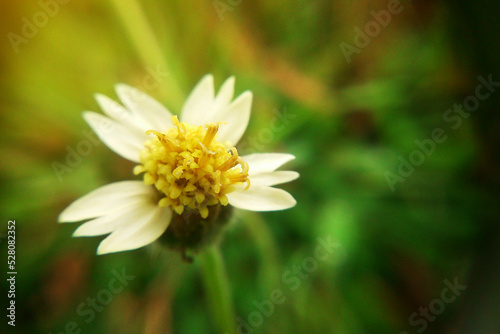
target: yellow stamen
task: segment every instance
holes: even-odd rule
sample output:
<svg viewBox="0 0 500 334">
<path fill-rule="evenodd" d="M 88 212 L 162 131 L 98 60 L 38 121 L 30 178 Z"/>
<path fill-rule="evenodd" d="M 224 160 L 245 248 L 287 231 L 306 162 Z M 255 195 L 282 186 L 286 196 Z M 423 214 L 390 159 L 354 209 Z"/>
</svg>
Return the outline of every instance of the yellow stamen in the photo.
<svg viewBox="0 0 500 334">
<path fill-rule="evenodd" d="M 148 130 L 145 135 L 154 134 L 167 150 L 171 152 L 177 152 L 178 150 L 178 146 L 169 138 L 163 134 L 154 130 Z"/>
<path fill-rule="evenodd" d="M 170 207 L 178 214 L 182 214 L 186 208 L 198 210 L 202 217 L 206 218 L 209 213 L 209 206 L 220 204 L 224 206 L 228 204 L 227 194 L 236 189 L 233 185 L 247 183 L 247 189 L 250 185 L 248 177 L 248 165 L 238 154 L 237 150 L 233 147 L 229 150 L 216 140 L 216 136 L 221 123 L 209 124 L 204 127 L 200 126 L 194 126 L 180 122 L 177 117 L 172 116 L 173 127 L 163 133 L 153 130 L 147 130 L 146 135 L 153 134 L 155 137 L 145 143 L 145 148 L 140 154 L 141 164 L 134 168 L 134 174 L 144 173 L 144 182 L 155 186 L 161 195 L 158 205 L 164 207 Z"/>
<path fill-rule="evenodd" d="M 202 142 L 202 143 L 204 146 L 205 147 L 209 147 L 213 139 L 214 139 L 219 127 L 219 125 L 217 124 L 209 124 L 204 138 Z"/>
</svg>

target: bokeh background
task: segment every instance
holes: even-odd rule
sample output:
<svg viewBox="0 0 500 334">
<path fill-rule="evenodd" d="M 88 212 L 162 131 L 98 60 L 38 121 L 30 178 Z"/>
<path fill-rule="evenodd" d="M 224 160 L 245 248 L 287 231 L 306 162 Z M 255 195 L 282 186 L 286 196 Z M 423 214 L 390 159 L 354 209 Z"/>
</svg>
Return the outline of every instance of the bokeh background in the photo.
<svg viewBox="0 0 500 334">
<path fill-rule="evenodd" d="M 77 224 L 56 224 L 57 216 L 70 202 L 98 187 L 114 181 L 130 179 L 133 165 L 100 144 L 92 144 L 91 152 L 68 164 L 68 157 L 88 136 L 90 129 L 80 116 L 83 110 L 100 111 L 92 95 L 97 92 L 116 98 L 112 86 L 121 81 L 149 93 L 177 114 L 187 93 L 205 73 L 214 73 L 217 88 L 229 75 L 236 75 L 236 93 L 249 89 L 255 94 L 251 122 L 239 151 L 289 152 L 298 157 L 286 167 L 301 172 L 300 180 L 282 186 L 296 197 L 297 207 L 283 212 L 261 213 L 237 212 L 223 238 L 221 246 L 237 315 L 246 321 L 258 310 L 256 304 L 271 298 L 272 290 L 281 289 L 287 298 L 246 333 L 500 333 L 498 193 L 499 92 L 495 91 L 467 118 L 447 123 L 443 118 L 448 110 L 476 92 L 480 76 L 500 80 L 499 4 L 495 1 L 401 1 L 399 13 L 364 46 L 346 58 L 341 45 L 355 46 L 356 26 L 363 30 L 374 18 L 370 11 L 388 10 L 388 1 L 265 0 L 175 1 L 6 1 L 0 3 L 0 100 L 1 268 L 6 273 L 7 221 L 15 218 L 17 237 L 16 328 L 8 327 L 2 314 L 1 333 L 71 333 L 66 324 L 73 322 L 82 333 L 220 333 L 202 281 L 200 262 L 184 263 L 178 253 L 160 251 L 154 247 L 97 257 L 94 252 L 101 238 L 71 238 Z M 387 174 L 398 175 L 401 162 L 418 149 L 415 140 L 427 140 L 438 127 L 448 136 L 413 172 L 390 187 Z M 124 270 L 134 278 L 105 305 L 100 304 L 92 319 L 77 312 L 77 308 L 106 289 L 115 272 Z M 303 279 L 292 271 L 314 255 L 319 238 L 331 238 L 337 248 Z M 467 286 L 454 301 L 426 319 L 420 309 L 438 305 L 447 280 Z M 6 308 L 7 275 L 2 272 L 2 308 Z M 287 283 L 283 275 L 299 283 Z"/>
</svg>

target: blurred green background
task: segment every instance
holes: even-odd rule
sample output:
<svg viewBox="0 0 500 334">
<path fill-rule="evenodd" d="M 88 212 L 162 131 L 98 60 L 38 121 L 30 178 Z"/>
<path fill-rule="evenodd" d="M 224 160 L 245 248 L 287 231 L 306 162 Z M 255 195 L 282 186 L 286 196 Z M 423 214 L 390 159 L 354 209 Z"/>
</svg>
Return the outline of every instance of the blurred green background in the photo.
<svg viewBox="0 0 500 334">
<path fill-rule="evenodd" d="M 177 253 L 161 251 L 154 247 L 96 257 L 95 250 L 101 238 L 70 238 L 77 224 L 56 224 L 57 215 L 72 201 L 103 184 L 132 178 L 132 164 L 98 143 L 72 167 L 67 164 L 68 153 L 88 138 L 89 128 L 80 116 L 83 110 L 100 111 L 92 95 L 97 92 L 116 98 L 112 87 L 119 81 L 140 88 L 178 114 L 187 93 L 205 73 L 214 73 L 217 88 L 230 75 L 236 76 L 236 94 L 250 89 L 254 94 L 251 122 L 239 151 L 288 152 L 298 157 L 285 168 L 300 171 L 300 179 L 284 186 L 299 202 L 295 208 L 281 212 L 259 213 L 237 212 L 221 243 L 239 323 L 244 319 L 247 333 L 500 333 L 498 193 L 499 92 L 494 91 L 468 116 L 446 121 L 447 110 L 476 94 L 480 76 L 500 81 L 498 4 L 494 1 L 403 1 L 385 26 L 379 24 L 362 47 L 356 47 L 357 26 L 361 29 L 395 1 L 263 1 L 68 1 L 36 1 L 1 2 L 0 94 L 1 244 L 2 273 L 7 272 L 7 221 L 15 218 L 17 239 L 16 328 L 8 327 L 2 314 L 1 333 L 70 333 L 73 322 L 82 333 L 219 333 L 218 327 L 206 296 L 199 263 L 185 264 Z M 401 163 L 421 151 L 415 141 L 430 140 L 435 129 L 441 129 L 446 137 L 406 178 L 397 173 Z M 88 298 L 102 297 L 115 273 L 123 271 L 134 277 L 104 305 L 99 303 L 93 316 L 79 314 L 78 307 L 89 310 Z M 332 240 L 336 246 L 330 257 L 311 266 L 319 238 Z M 440 304 L 446 281 L 468 286 L 453 302 Z M 270 298 L 277 288 L 286 296 L 284 302 L 262 312 L 257 305 Z M 347 58 L 342 50 L 347 44 L 357 48 Z M 2 301 L 9 286 L 2 274 Z M 61 176 L 53 167 L 68 167 Z M 391 186 L 387 175 L 400 177 Z M 431 307 L 427 318 L 420 312 Z"/>
</svg>

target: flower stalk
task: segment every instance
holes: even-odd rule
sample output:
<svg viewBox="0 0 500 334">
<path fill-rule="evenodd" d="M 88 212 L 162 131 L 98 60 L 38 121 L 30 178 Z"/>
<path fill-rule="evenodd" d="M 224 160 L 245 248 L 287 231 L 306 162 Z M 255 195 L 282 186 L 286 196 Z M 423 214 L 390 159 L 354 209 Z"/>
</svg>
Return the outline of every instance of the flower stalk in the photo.
<svg viewBox="0 0 500 334">
<path fill-rule="evenodd" d="M 230 287 L 223 259 L 218 246 L 213 246 L 208 248 L 199 255 L 205 288 L 207 296 L 217 327 L 217 332 L 227 334 L 236 334 L 236 320 Z"/>
</svg>

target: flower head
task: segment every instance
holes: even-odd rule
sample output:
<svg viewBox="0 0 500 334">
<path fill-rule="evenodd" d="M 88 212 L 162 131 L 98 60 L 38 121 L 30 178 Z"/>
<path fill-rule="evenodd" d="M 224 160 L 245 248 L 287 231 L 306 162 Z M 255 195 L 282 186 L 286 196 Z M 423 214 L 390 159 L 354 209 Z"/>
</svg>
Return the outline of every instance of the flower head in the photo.
<svg viewBox="0 0 500 334">
<path fill-rule="evenodd" d="M 97 189 L 74 202 L 59 215 L 59 222 L 71 222 L 88 220 L 74 232 L 73 236 L 93 236 L 109 234 L 100 244 L 97 253 L 101 254 L 134 249 L 144 246 L 165 235 L 171 245 L 183 249 L 183 243 L 199 244 L 205 241 L 203 236 L 214 234 L 206 231 L 218 230 L 221 224 L 216 221 L 223 216 L 228 204 L 238 208 L 256 211 L 282 210 L 294 206 L 296 202 L 288 192 L 271 186 L 295 180 L 299 174 L 293 171 L 275 171 L 278 167 L 293 159 L 293 154 L 265 153 L 240 156 L 235 146 L 243 134 L 248 124 L 253 94 L 247 91 L 233 101 L 234 78 L 227 79 L 215 97 L 212 75 L 206 75 L 195 87 L 183 106 L 180 120 L 154 99 L 134 88 L 121 84 L 116 86 L 117 94 L 123 106 L 102 95 L 96 95 L 97 102 L 108 117 L 92 112 L 84 112 L 84 118 L 104 143 L 119 155 L 138 164 L 134 169 L 134 175 L 143 174 L 143 181 L 125 181 L 113 183 Z"/>
</svg>

